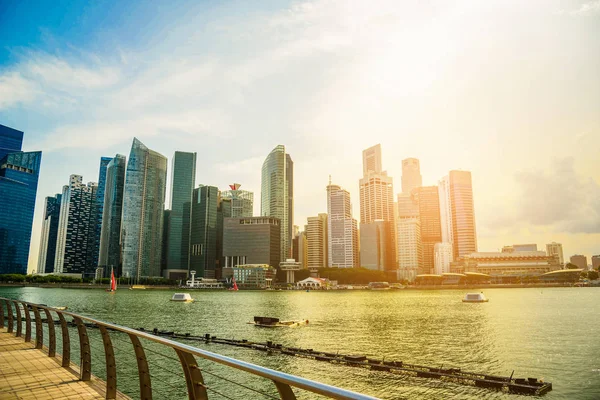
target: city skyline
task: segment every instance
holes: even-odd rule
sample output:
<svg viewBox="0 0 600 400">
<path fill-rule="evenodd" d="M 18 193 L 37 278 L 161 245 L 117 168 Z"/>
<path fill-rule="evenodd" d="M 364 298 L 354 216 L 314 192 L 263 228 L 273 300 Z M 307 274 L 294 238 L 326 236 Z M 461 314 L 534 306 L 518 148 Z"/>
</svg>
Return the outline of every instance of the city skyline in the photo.
<svg viewBox="0 0 600 400">
<path fill-rule="evenodd" d="M 109 8 L 79 5 L 60 12 L 42 7 L 7 6 L 0 19 L 0 32 L 6 44 L 0 50 L 0 123 L 25 132 L 25 151 L 44 150 L 29 262 L 30 270 L 34 268 L 41 230 L 44 196 L 56 194 L 71 173 L 95 178 L 99 157 L 125 152 L 133 135 L 167 156 L 177 150 L 202 152 L 196 171 L 197 181 L 222 188 L 232 182 L 242 182 L 247 190 L 259 194 L 260 178 L 256 173 L 269 149 L 283 142 L 295 161 L 295 224 L 302 226 L 307 217 L 326 211 L 323 195 L 329 174 L 352 195 L 354 216 L 359 216 L 357 178 L 362 175 L 360 151 L 380 142 L 388 173 L 400 190 L 401 159 L 419 158 L 423 185 L 433 185 L 452 168 L 473 172 L 479 250 L 496 250 L 508 242 L 563 243 L 565 254 L 594 254 L 600 238 L 599 190 L 595 150 L 600 144 L 600 102 L 599 85 L 600 54 L 588 50 L 599 47 L 598 14 L 583 1 L 531 1 L 512 9 L 499 1 L 416 4 L 388 1 L 372 6 L 320 1 L 236 6 L 226 1 L 208 9 L 205 4 L 183 3 L 162 15 L 158 7 L 124 4 Z M 571 193 L 579 193 L 577 207 L 572 206 Z M 73 24 L 60 24 L 65 17 Z"/>
</svg>

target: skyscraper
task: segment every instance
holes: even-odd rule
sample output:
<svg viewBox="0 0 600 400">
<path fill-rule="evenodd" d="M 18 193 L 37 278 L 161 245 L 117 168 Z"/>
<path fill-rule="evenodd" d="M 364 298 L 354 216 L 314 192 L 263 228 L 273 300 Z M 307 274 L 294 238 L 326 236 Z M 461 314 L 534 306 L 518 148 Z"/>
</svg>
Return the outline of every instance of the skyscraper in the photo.
<svg viewBox="0 0 600 400">
<path fill-rule="evenodd" d="M 417 188 L 422 186 L 422 177 L 420 171 L 420 163 L 418 159 L 414 158 L 408 158 L 403 160 L 402 161 L 402 175 L 401 179 L 402 185 L 402 193 L 410 194 L 413 189 Z"/>
<path fill-rule="evenodd" d="M 252 264 L 266 264 L 272 267 L 278 266 L 280 262 L 280 238 L 281 230 L 279 225 L 280 221 L 276 218 L 270 217 L 248 217 L 244 218 L 224 218 L 224 233 L 223 244 L 224 268 L 231 268 L 239 265 Z"/>
<path fill-rule="evenodd" d="M 54 263 L 55 259 L 57 238 L 62 194 L 57 194 L 53 197 L 46 197 L 42 226 L 42 231 L 39 250 L 37 274 L 52 273 L 54 269 Z"/>
<path fill-rule="evenodd" d="M 553 242 L 549 244 L 546 244 L 546 252 L 548 256 L 553 256 L 556 260 L 559 265 L 564 266 L 564 258 L 562 244 L 554 242 Z"/>
<path fill-rule="evenodd" d="M 279 218 L 281 230 L 280 259 L 285 260 L 291 256 L 291 245 L 293 237 L 293 163 L 289 154 L 285 153 L 285 146 L 279 144 L 271 152 L 265 160 L 262 167 L 261 188 L 261 215 Z"/>
<path fill-rule="evenodd" d="M 444 176 L 438 183 L 440 215 L 442 238 L 442 242 L 453 244 L 454 240 L 452 222 L 452 213 L 450 195 L 450 185 L 449 176 Z"/>
<path fill-rule="evenodd" d="M 101 229 L 99 260 L 98 265 L 104 268 L 106 277 L 112 269 L 117 277 L 122 274 L 121 263 L 121 230 L 126 166 L 126 157 L 118 153 L 108 164 L 106 170 L 105 186 L 103 202 L 103 211 Z"/>
<path fill-rule="evenodd" d="M 389 239 L 393 237 L 390 231 L 392 228 L 391 223 L 381 220 L 377 220 L 370 223 L 362 223 L 360 231 L 360 266 L 368 269 L 384 271 L 396 269 L 396 261 L 391 259 L 392 254 L 396 254 L 392 250 L 392 244 Z"/>
<path fill-rule="evenodd" d="M 93 211 L 96 216 L 96 220 L 94 223 L 93 229 L 95 233 L 92 239 L 93 250 L 91 254 L 92 259 L 90 264 L 95 267 L 99 265 L 99 257 L 101 236 L 103 216 L 105 188 L 106 182 L 107 167 L 113 158 L 109 157 L 101 157 L 99 171 L 98 185 L 96 194 L 96 198 L 93 205 L 94 209 Z"/>
<path fill-rule="evenodd" d="M 440 205 L 438 188 L 435 186 L 420 187 L 415 189 L 416 197 L 419 208 L 420 227 L 421 233 L 421 239 L 423 251 L 423 269 L 419 272 L 427 274 L 433 272 L 435 259 L 434 250 L 435 244 L 442 242 L 442 237 L 440 215 Z"/>
<path fill-rule="evenodd" d="M 359 266 L 358 238 L 357 223 L 353 217 L 349 192 L 336 185 L 330 183 L 327 187 L 328 213 L 328 267 L 350 268 Z"/>
<path fill-rule="evenodd" d="M 171 183 L 172 187 L 170 199 L 171 203 L 170 207 L 171 211 L 169 219 L 167 250 L 167 269 L 163 272 L 168 279 L 175 274 L 181 278 L 186 280 L 189 268 L 190 256 L 191 217 L 192 199 L 192 193 L 194 189 L 195 183 L 196 161 L 197 155 L 193 153 L 176 151 L 172 161 L 171 178 Z"/>
<path fill-rule="evenodd" d="M 450 264 L 452 261 L 452 257 L 453 249 L 451 243 L 436 243 L 434 247 L 434 273 L 437 274 L 450 273 Z"/>
<path fill-rule="evenodd" d="M 94 243 L 96 218 L 95 208 L 97 185 L 94 181 L 84 185 L 82 175 L 71 175 L 69 179 L 69 185 L 64 186 L 62 195 L 54 267 L 54 273 L 74 273 L 86 276 L 94 276 L 97 265 L 92 264 L 95 251 Z"/>
<path fill-rule="evenodd" d="M 449 172 L 450 196 L 453 237 L 453 252 L 454 259 L 476 252 L 477 252 L 477 242 L 472 183 L 471 176 L 471 172 L 454 170 Z"/>
<path fill-rule="evenodd" d="M 420 221 L 418 217 L 409 217 L 407 218 L 399 218 L 397 221 L 397 231 L 398 241 L 397 245 L 398 257 L 398 278 L 413 281 L 423 268 L 423 251 L 421 237 Z"/>
<path fill-rule="evenodd" d="M 25 274 L 27 270 L 30 242 L 38 180 L 41 162 L 41 152 L 21 152 L 21 147 L 23 132 L 0 125 L 0 274 L 11 273 L 18 273 Z"/>
<path fill-rule="evenodd" d="M 219 192 L 217 187 L 201 185 L 193 191 L 192 208 L 191 212 L 192 218 L 191 222 L 190 259 L 190 270 L 195 270 L 200 277 L 211 278 L 216 278 L 217 256 L 217 215 Z"/>
<path fill-rule="evenodd" d="M 166 187 L 167 159 L 160 154 L 149 149 L 136 138 L 134 138 L 127 166 L 124 194 L 122 227 L 123 259 L 123 275 L 133 277 L 156 277 L 161 276 L 161 264 L 165 193 Z"/>
<path fill-rule="evenodd" d="M 325 213 L 321 213 L 316 216 L 307 218 L 307 224 L 305 229 L 307 246 L 307 268 L 320 268 L 327 267 L 328 263 L 328 257 L 327 253 L 328 243 L 328 215 Z M 300 257 L 301 250 L 299 250 L 299 257 Z M 301 261 L 298 257 L 297 261 Z"/>
<path fill-rule="evenodd" d="M 227 217 L 239 218 L 242 217 L 253 217 L 253 192 L 244 190 L 240 190 L 241 185 L 236 183 L 230 185 L 230 190 L 224 191 L 221 192 L 221 199 L 231 199 L 231 212 Z"/>
</svg>

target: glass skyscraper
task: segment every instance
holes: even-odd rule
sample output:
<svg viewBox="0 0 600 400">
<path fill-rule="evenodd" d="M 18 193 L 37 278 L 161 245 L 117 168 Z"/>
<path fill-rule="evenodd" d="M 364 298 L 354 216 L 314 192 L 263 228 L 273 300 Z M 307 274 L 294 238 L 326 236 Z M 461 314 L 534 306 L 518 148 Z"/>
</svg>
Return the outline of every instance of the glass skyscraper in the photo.
<svg viewBox="0 0 600 400">
<path fill-rule="evenodd" d="M 21 152 L 22 132 L 0 125 L 0 263 L 0 274 L 11 273 L 27 274 L 27 268 L 35 203 L 41 160 L 41 152 Z"/>
<path fill-rule="evenodd" d="M 253 192 L 239 189 L 240 184 L 234 184 L 230 186 L 231 190 L 223 191 L 221 193 L 221 199 L 226 202 L 229 200 L 230 213 L 226 217 L 240 218 L 241 217 L 253 217 L 253 201 L 254 197 Z"/>
<path fill-rule="evenodd" d="M 54 269 L 54 263 L 55 259 L 57 238 L 59 222 L 62 194 L 57 194 L 53 197 L 46 197 L 45 204 L 42 227 L 42 231 L 39 250 L 37 274 L 52 273 Z"/>
<path fill-rule="evenodd" d="M 193 191 L 190 257 L 190 270 L 195 270 L 200 277 L 211 278 L 216 278 L 217 252 L 217 218 L 219 191 L 217 187 L 201 185 Z"/>
<path fill-rule="evenodd" d="M 285 146 L 279 144 L 271 152 L 265 160 L 262 167 L 261 190 L 261 215 L 278 218 L 281 224 L 280 251 L 280 259 L 284 260 L 290 257 L 292 252 L 291 246 L 293 235 L 293 163 L 290 155 L 285 153 Z"/>
<path fill-rule="evenodd" d="M 107 168 L 112 159 L 111 157 L 101 157 L 100 161 L 98 183 L 93 212 L 96 216 L 93 228 L 94 232 L 92 240 L 91 264 L 94 266 L 98 266 L 100 247 L 101 233 L 103 217 L 105 188 Z"/>
<path fill-rule="evenodd" d="M 124 155 L 117 154 L 106 166 L 104 194 L 103 199 L 103 208 L 101 228 L 99 259 L 98 265 L 103 268 L 107 277 L 112 267 L 117 276 L 121 276 L 121 221 L 123 206 L 123 199 L 125 179 L 126 159 Z"/>
<path fill-rule="evenodd" d="M 196 158 L 196 153 L 192 153 L 176 151 L 172 160 L 171 179 L 172 188 L 171 193 L 171 201 L 168 231 L 166 270 L 164 274 L 168 278 L 174 274 L 183 279 L 187 278 L 189 267 L 190 233 L 190 224 L 192 201 L 192 194 L 195 184 Z"/>
<path fill-rule="evenodd" d="M 134 138 L 127 166 L 124 194 L 122 227 L 123 259 L 123 275 L 136 278 L 145 277 L 161 277 L 161 265 L 165 194 L 166 190 L 167 158 L 162 155 L 149 149 L 136 138 Z"/>
</svg>

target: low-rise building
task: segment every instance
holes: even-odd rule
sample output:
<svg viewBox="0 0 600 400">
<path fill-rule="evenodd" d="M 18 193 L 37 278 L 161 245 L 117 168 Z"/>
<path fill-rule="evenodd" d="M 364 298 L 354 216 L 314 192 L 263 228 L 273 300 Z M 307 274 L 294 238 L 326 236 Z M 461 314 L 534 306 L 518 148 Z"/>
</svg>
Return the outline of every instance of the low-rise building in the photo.
<svg viewBox="0 0 600 400">
<path fill-rule="evenodd" d="M 495 277 L 513 277 L 536 276 L 562 268 L 556 262 L 556 258 L 548 255 L 543 251 L 517 251 L 515 252 L 482 252 L 472 253 L 452 263 L 450 267 L 452 273 L 457 273 L 474 272 L 486 274 Z"/>
<path fill-rule="evenodd" d="M 223 268 L 223 277 L 227 279 L 234 278 L 238 287 L 243 288 L 247 288 L 262 289 L 271 287 L 274 277 L 275 279 L 276 269 L 266 264 L 242 264 L 234 267 L 227 267 Z"/>
</svg>

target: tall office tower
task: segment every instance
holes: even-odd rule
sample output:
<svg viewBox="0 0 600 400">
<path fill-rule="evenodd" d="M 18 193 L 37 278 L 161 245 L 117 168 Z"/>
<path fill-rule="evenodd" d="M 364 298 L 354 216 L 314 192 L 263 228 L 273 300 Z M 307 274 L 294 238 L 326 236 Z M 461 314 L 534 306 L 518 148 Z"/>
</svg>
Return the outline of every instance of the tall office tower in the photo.
<svg viewBox="0 0 600 400">
<path fill-rule="evenodd" d="M 56 246 L 62 194 L 57 194 L 53 197 L 46 197 L 43 218 L 41 239 L 40 242 L 38 262 L 37 274 L 52 273 L 54 269 L 54 263 L 56 251 Z"/>
<path fill-rule="evenodd" d="M 440 208 L 438 188 L 435 186 L 427 186 L 415 189 L 415 193 L 419 209 L 419 213 L 422 245 L 423 251 L 423 268 L 421 272 L 427 274 L 432 272 L 434 268 L 434 247 L 436 243 L 442 242 L 441 224 L 440 217 Z"/>
<path fill-rule="evenodd" d="M 328 267 L 350 268 L 359 266 L 358 237 L 357 224 L 356 220 L 352 217 L 352 210 L 349 192 L 336 185 L 330 183 L 327 187 L 328 215 L 328 225 L 327 229 L 328 237 Z"/>
<path fill-rule="evenodd" d="M 377 174 L 382 172 L 382 163 L 381 148 L 380 143 L 363 151 L 363 176 L 367 176 L 371 173 Z"/>
<path fill-rule="evenodd" d="M 93 182 L 84 185 L 82 175 L 71 175 L 69 179 L 69 185 L 64 186 L 62 195 L 54 267 L 54 273 L 71 273 L 82 274 L 87 277 L 94 276 L 97 265 L 92 265 L 93 255 L 95 251 L 94 243 L 96 218 L 95 207 L 97 184 Z"/>
<path fill-rule="evenodd" d="M 307 218 L 307 224 L 305 229 L 307 245 L 307 268 L 323 268 L 328 266 L 328 257 L 327 253 L 328 243 L 328 215 L 325 213 L 321 213 L 316 216 Z"/>
<path fill-rule="evenodd" d="M 269 217 L 248 217 L 244 218 L 224 218 L 224 233 L 223 244 L 224 268 L 229 268 L 249 264 L 264 264 L 274 267 L 279 266 L 280 260 L 280 237 L 281 233 L 280 222 L 277 218 Z"/>
<path fill-rule="evenodd" d="M 361 223 L 369 223 L 377 220 L 392 221 L 394 216 L 393 205 L 393 182 L 392 178 L 387 176 L 387 172 L 381 170 L 381 149 L 379 144 L 375 146 L 363 151 L 363 168 L 364 176 L 360 180 L 360 201 Z"/>
<path fill-rule="evenodd" d="M 583 255 L 577 255 L 577 254 L 570 257 L 570 263 L 575 265 L 579 268 L 584 270 L 588 270 L 587 257 Z"/>
<path fill-rule="evenodd" d="M 163 231 L 162 240 L 161 263 L 161 271 L 164 273 L 167 269 L 168 238 L 168 234 L 169 222 L 171 210 L 165 209 L 163 212 Z"/>
<path fill-rule="evenodd" d="M 562 267 L 564 264 L 564 260 L 562 244 L 554 242 L 553 242 L 549 244 L 546 244 L 546 252 L 548 256 L 552 256 L 556 258 L 558 265 L 559 263 Z"/>
<path fill-rule="evenodd" d="M 434 273 L 437 274 L 450 273 L 450 264 L 452 261 L 453 246 L 449 243 L 436 243 L 434 249 Z"/>
<path fill-rule="evenodd" d="M 303 232 L 299 232 L 298 239 L 298 257 L 297 261 L 301 264 L 302 268 L 304 269 L 308 268 L 308 249 L 307 236 L 305 231 L 301 231 Z M 327 266 L 327 263 L 324 265 Z"/>
<path fill-rule="evenodd" d="M 396 269 L 395 259 L 390 258 L 397 252 L 391 250 L 393 245 L 389 239 L 394 235 L 389 231 L 393 228 L 390 223 L 382 220 L 378 220 L 365 224 L 361 224 L 360 235 L 360 244 L 361 248 L 360 255 L 360 266 L 368 269 L 384 271 L 392 270 Z"/>
<path fill-rule="evenodd" d="M 91 228 L 93 229 L 94 233 L 92 236 L 91 241 L 92 250 L 90 254 L 91 258 L 90 265 L 95 267 L 99 266 L 99 257 L 102 227 L 104 204 L 104 199 L 106 180 L 107 167 L 112 159 L 111 157 L 100 157 L 99 175 L 96 194 L 96 198 L 93 204 L 93 208 L 92 213 L 96 214 L 96 219 Z"/>
<path fill-rule="evenodd" d="M 145 277 L 161 277 L 161 262 L 163 238 L 164 206 L 166 187 L 167 161 L 166 157 L 149 149 L 136 138 L 134 138 L 127 166 L 123 205 L 122 232 L 123 275 L 136 278 Z"/>
<path fill-rule="evenodd" d="M 42 152 L 21 152 L 23 133 L 0 124 L 0 274 L 13 273 L 26 274 L 27 269 L 33 219 Z"/>
<path fill-rule="evenodd" d="M 453 244 L 454 240 L 452 222 L 452 212 L 450 196 L 450 185 L 449 176 L 444 176 L 438 183 L 440 214 L 442 237 L 442 242 Z"/>
<path fill-rule="evenodd" d="M 195 185 L 196 162 L 197 154 L 193 153 L 176 151 L 172 160 L 171 177 L 171 184 L 170 209 L 171 211 L 169 220 L 168 231 L 167 268 L 163 273 L 168 278 L 175 274 L 180 277 L 175 279 L 187 279 L 189 269 L 190 257 L 191 214 L 192 202 L 192 195 Z"/>
<path fill-rule="evenodd" d="M 600 266 L 600 255 L 595 255 L 591 257 L 592 265 L 592 269 L 598 271 L 598 269 Z"/>
<path fill-rule="evenodd" d="M 231 212 L 228 217 L 238 218 L 245 217 L 253 217 L 253 192 L 238 189 L 242 186 L 239 184 L 235 183 L 229 186 L 231 190 L 223 191 L 221 193 L 221 199 L 231 199 Z"/>
<path fill-rule="evenodd" d="M 397 221 L 397 229 L 398 241 L 397 245 L 398 257 L 398 278 L 410 281 L 414 281 L 415 277 L 423 270 L 423 251 L 421 239 L 420 219 L 417 217 L 411 217 L 407 218 L 399 218 Z"/>
<path fill-rule="evenodd" d="M 217 254 L 217 216 L 219 192 L 217 187 L 201 185 L 193 190 L 192 209 L 191 235 L 190 246 L 190 270 L 195 270 L 200 277 L 211 278 L 216 278 Z"/>
<path fill-rule="evenodd" d="M 454 259 L 477 252 L 477 242 L 472 183 L 471 176 L 471 172 L 453 170 L 449 174 L 451 211 L 453 238 L 453 255 Z"/>
<path fill-rule="evenodd" d="M 126 164 L 126 157 L 120 154 L 116 154 L 107 165 L 106 169 L 102 219 L 100 241 L 100 248 L 98 266 L 104 268 L 104 276 L 109 276 L 112 269 L 116 276 L 121 276 L 122 272 L 121 263 L 121 231 Z"/>
<path fill-rule="evenodd" d="M 285 151 L 285 146 L 279 144 L 271 152 L 265 160 L 262 167 L 261 188 L 261 215 L 279 218 L 281 230 L 280 260 L 285 260 L 291 256 L 291 245 L 293 237 L 293 163 L 290 156 Z"/>
<path fill-rule="evenodd" d="M 299 261 L 299 241 L 300 233 L 298 225 L 294 225 L 294 234 L 292 242 L 292 258 L 297 261 Z"/>
<path fill-rule="evenodd" d="M 415 194 L 411 194 L 399 193 L 397 196 L 397 217 L 401 219 L 404 218 L 418 218 L 419 214 L 419 208 Z"/>
<path fill-rule="evenodd" d="M 401 179 L 402 187 L 402 193 L 409 194 L 411 193 L 413 189 L 417 188 L 422 186 L 422 177 L 420 171 L 420 163 L 418 159 L 414 158 L 409 158 L 402 160 L 402 175 Z"/>
</svg>

